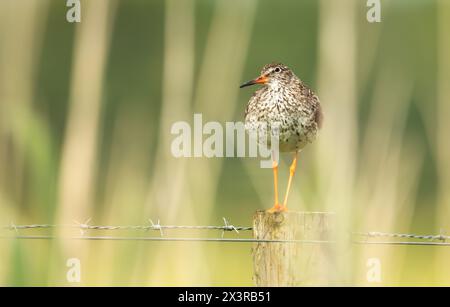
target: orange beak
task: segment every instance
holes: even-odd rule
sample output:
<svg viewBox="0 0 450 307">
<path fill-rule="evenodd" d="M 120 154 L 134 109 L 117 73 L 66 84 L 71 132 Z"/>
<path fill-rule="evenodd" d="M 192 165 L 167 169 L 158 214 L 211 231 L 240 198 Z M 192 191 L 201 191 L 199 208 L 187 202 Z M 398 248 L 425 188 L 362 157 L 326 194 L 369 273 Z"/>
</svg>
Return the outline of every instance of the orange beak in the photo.
<svg viewBox="0 0 450 307">
<path fill-rule="evenodd" d="M 247 87 L 245 86 L 250 86 L 256 84 L 266 84 L 268 81 L 268 77 L 265 75 L 263 75 L 255 79 L 249 81 L 241 85 L 240 88 Z"/>
</svg>

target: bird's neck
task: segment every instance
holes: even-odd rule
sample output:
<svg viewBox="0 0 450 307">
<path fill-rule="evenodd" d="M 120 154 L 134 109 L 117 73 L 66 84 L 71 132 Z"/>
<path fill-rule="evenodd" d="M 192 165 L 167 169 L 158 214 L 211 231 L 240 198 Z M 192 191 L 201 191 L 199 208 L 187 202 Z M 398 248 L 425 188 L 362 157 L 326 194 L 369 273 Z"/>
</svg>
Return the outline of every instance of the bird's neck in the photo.
<svg viewBox="0 0 450 307">
<path fill-rule="evenodd" d="M 286 83 L 286 82 L 277 81 L 273 81 L 267 84 L 267 89 L 272 92 L 284 93 L 284 92 L 295 88 L 296 86 L 294 83 L 290 82 Z"/>
<path fill-rule="evenodd" d="M 301 82 L 299 79 L 294 76 L 292 78 L 280 80 L 278 79 L 272 79 L 267 85 L 268 89 L 272 91 L 276 91 L 281 92 L 286 90 L 293 89 L 297 88 Z"/>
</svg>

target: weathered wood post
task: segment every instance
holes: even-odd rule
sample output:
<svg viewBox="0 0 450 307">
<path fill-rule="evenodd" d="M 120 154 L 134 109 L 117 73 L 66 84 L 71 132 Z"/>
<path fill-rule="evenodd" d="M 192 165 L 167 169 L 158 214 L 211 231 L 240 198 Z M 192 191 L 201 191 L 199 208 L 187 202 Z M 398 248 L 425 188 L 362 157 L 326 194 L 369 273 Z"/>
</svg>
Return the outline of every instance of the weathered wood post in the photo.
<svg viewBox="0 0 450 307">
<path fill-rule="evenodd" d="M 266 211 L 257 211 L 253 219 L 254 238 L 262 240 L 299 240 L 303 242 L 280 243 L 270 242 L 258 242 L 254 244 L 252 252 L 253 256 L 254 274 L 253 278 L 257 286 L 284 286 L 307 285 L 326 285 L 330 280 L 330 275 L 333 269 L 332 262 L 332 233 L 334 214 L 321 212 L 288 212 L 270 213 Z"/>
</svg>

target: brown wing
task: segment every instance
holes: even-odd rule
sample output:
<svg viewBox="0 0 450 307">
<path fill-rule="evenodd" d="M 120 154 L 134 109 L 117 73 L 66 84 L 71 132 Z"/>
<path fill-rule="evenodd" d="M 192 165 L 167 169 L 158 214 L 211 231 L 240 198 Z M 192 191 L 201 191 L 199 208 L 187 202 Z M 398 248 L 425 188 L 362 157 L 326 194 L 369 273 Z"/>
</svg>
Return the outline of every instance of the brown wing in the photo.
<svg viewBox="0 0 450 307">
<path fill-rule="evenodd" d="M 308 86 L 301 81 L 299 82 L 300 90 L 299 92 L 303 94 L 306 99 L 306 103 L 310 105 L 313 108 L 314 112 L 314 120 L 320 130 L 321 126 L 322 128 L 323 120 L 323 114 L 319 98 L 318 97 Z"/>
<path fill-rule="evenodd" d="M 319 129 L 322 128 L 323 122 L 323 115 L 322 108 L 319 102 L 317 105 L 317 107 L 315 112 L 315 116 L 314 118 L 317 125 Z"/>
</svg>

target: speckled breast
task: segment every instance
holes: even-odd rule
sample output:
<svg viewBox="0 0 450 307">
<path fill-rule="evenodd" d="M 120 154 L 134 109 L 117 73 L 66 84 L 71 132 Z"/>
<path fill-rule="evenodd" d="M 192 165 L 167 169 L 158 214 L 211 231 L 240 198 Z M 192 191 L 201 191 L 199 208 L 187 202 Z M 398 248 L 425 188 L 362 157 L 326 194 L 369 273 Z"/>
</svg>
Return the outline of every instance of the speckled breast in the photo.
<svg viewBox="0 0 450 307">
<path fill-rule="evenodd" d="M 284 106 L 277 106 L 273 103 L 263 108 L 258 108 L 258 112 L 247 112 L 245 119 L 245 129 L 254 137 L 256 132 L 262 138 L 258 138 L 260 143 L 266 144 L 271 147 L 271 140 L 277 138 L 271 138 L 269 134 L 278 135 L 279 143 L 279 150 L 282 152 L 292 152 L 300 150 L 313 141 L 316 137 L 318 130 L 317 124 L 314 120 L 314 115 L 298 106 L 294 109 L 290 110 Z"/>
</svg>

